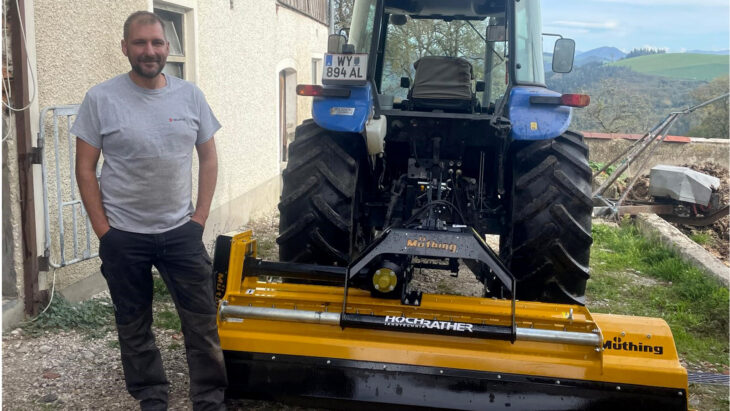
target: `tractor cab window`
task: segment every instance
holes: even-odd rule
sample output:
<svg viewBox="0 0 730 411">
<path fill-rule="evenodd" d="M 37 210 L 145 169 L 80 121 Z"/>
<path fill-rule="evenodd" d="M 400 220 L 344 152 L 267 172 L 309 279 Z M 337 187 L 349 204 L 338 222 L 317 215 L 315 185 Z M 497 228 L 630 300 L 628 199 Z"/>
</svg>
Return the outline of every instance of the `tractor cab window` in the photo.
<svg viewBox="0 0 730 411">
<path fill-rule="evenodd" d="M 545 84 L 543 60 L 543 50 L 541 28 L 541 17 L 539 5 L 539 1 L 535 0 L 524 0 L 515 2 L 515 79 L 517 83 L 541 84 Z"/>
<path fill-rule="evenodd" d="M 392 15 L 388 25 L 381 86 L 381 93 L 394 96 L 394 102 L 398 102 L 407 99 L 409 89 L 401 86 L 401 79 L 407 78 L 410 85 L 414 85 L 418 68 L 428 66 L 419 62 L 427 62 L 425 58 L 438 57 L 450 58 L 471 66 L 469 70 L 462 71 L 472 73 L 470 81 L 472 90 L 476 89 L 476 82 L 485 80 L 485 36 L 489 18 L 457 19 L 449 20 L 434 18 L 424 18 L 400 15 L 396 19 Z M 504 47 L 497 47 L 496 53 L 503 57 L 492 59 L 492 64 L 504 62 Z M 500 69 L 495 67 L 489 74 L 496 74 Z M 504 83 L 504 70 L 501 69 L 501 82 Z M 481 101 L 481 91 L 476 98 Z"/>
</svg>

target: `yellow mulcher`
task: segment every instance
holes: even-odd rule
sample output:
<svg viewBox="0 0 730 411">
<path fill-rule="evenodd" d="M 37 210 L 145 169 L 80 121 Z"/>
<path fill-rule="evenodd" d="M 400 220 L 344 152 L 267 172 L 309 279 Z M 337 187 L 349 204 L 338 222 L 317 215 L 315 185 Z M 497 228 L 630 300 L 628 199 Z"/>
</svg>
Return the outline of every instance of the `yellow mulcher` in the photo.
<svg viewBox="0 0 730 411">
<path fill-rule="evenodd" d="M 347 268 L 261 261 L 256 258 L 257 246 L 250 231 L 219 237 L 216 253 L 216 270 L 220 297 L 219 332 L 229 374 L 229 395 L 284 400 L 304 397 L 307 404 L 350 408 L 332 400 L 354 400 L 359 405 L 378 403 L 403 406 L 477 410 L 488 409 L 547 410 L 600 409 L 687 409 L 687 373 L 680 363 L 670 329 L 662 319 L 590 313 L 584 306 L 447 295 L 415 294 L 409 305 L 397 300 L 372 297 L 368 291 L 347 287 Z M 469 232 L 452 235 L 479 245 L 481 257 L 488 256 L 489 247 Z M 391 245 L 400 246 L 404 253 L 425 250 L 408 246 L 408 232 L 402 232 Z M 415 234 L 422 239 L 443 243 L 444 239 L 430 240 L 428 231 Z M 309 280 L 332 285 L 305 284 Z M 218 259 L 219 254 L 230 258 L 225 261 Z M 453 244 L 460 247 L 468 241 Z"/>
<path fill-rule="evenodd" d="M 670 329 L 664 320 L 590 313 L 584 306 L 591 242 L 591 170 L 588 164 L 588 148 L 580 134 L 568 130 L 574 108 L 589 105 L 588 95 L 556 93 L 545 86 L 541 20 L 538 0 L 354 0 L 347 35 L 329 35 L 320 84 L 297 86 L 299 96 L 312 96 L 312 118 L 298 127 L 287 152 L 280 205 L 279 262 L 257 260 L 256 241 L 248 231 L 218 237 L 214 260 L 219 302 L 219 332 L 229 374 L 229 395 L 284 399 L 305 398 L 308 405 L 470 409 L 553 410 L 580 409 L 687 409 L 687 372 L 680 364 Z M 467 267 L 484 286 L 480 297 L 429 294 L 417 288 L 421 269 L 459 276 L 461 267 Z M 551 71 L 565 75 L 572 70 L 575 41 L 557 36 Z M 484 241 L 487 234 L 500 235 L 499 256 Z"/>
</svg>

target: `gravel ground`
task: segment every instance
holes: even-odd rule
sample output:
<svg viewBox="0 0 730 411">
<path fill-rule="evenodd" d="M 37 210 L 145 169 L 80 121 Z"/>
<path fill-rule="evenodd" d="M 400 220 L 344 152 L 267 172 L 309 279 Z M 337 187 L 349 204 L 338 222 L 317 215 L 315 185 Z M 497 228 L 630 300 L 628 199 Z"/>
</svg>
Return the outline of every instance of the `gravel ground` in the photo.
<svg viewBox="0 0 730 411">
<path fill-rule="evenodd" d="M 137 409 L 137 404 L 125 390 L 116 333 L 111 330 L 101 337 L 91 338 L 81 331 L 47 332 L 40 336 L 33 336 L 19 328 L 2 335 L 2 410 L 122 410 Z M 176 331 L 155 328 L 157 343 L 160 348 L 170 384 L 170 410 L 192 410 L 188 397 L 188 378 L 183 346 L 182 334 Z M 458 278 L 440 275 L 428 270 L 417 271 L 414 282 L 420 290 L 428 292 L 469 295 L 481 295 L 483 287 L 465 267 L 460 272 Z M 272 214 L 258 218 L 249 225 L 259 242 L 260 258 L 275 259 L 278 253 L 274 238 L 278 227 L 278 215 Z M 237 400 L 227 402 L 229 410 L 276 410 L 297 411 L 307 409 L 272 402 Z M 497 236 L 490 236 L 486 241 L 496 250 L 498 246 Z M 169 303 L 159 302 L 155 304 L 155 310 L 169 309 Z M 108 295 L 102 294 L 94 298 L 108 299 Z M 627 275 L 643 278 L 631 273 Z"/>
<path fill-rule="evenodd" d="M 2 410 L 14 411 L 43 410 L 125 410 L 139 409 L 137 403 L 126 391 L 116 334 L 113 330 L 98 338 L 92 338 L 80 331 L 51 332 L 47 331 L 40 337 L 31 336 L 20 327 L 2 335 Z M 189 382 L 181 332 L 154 327 L 156 340 L 161 352 L 170 386 L 169 410 L 192 410 L 192 405 L 188 397 Z M 273 243 L 278 227 L 278 215 L 268 215 L 257 219 L 251 225 L 262 242 Z M 272 402 L 236 400 L 227 402 L 228 410 L 305 410 Z M 155 302 L 155 312 L 170 308 L 170 303 Z M 109 298 L 107 292 L 94 297 L 105 301 Z M 275 256 L 277 252 L 275 248 L 266 253 L 267 258 Z"/>
</svg>

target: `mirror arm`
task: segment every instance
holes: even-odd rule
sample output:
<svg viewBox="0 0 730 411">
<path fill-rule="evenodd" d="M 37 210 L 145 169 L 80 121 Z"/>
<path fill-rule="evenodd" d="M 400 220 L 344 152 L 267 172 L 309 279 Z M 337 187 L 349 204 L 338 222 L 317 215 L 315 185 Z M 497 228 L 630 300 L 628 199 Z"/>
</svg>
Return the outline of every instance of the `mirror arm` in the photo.
<svg viewBox="0 0 730 411">
<path fill-rule="evenodd" d="M 563 38 L 563 36 L 559 34 L 549 33 L 542 33 L 543 36 L 550 36 L 557 37 L 561 39 Z"/>
</svg>

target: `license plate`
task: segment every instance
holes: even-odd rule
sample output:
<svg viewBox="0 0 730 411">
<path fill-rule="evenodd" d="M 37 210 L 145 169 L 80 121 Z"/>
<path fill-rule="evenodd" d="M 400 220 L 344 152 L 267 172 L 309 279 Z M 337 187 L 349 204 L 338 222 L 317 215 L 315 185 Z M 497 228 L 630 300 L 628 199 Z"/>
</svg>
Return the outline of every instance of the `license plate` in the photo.
<svg viewBox="0 0 730 411">
<path fill-rule="evenodd" d="M 367 64 L 368 54 L 325 54 L 325 61 L 322 79 L 322 84 L 365 84 L 367 80 Z"/>
</svg>

